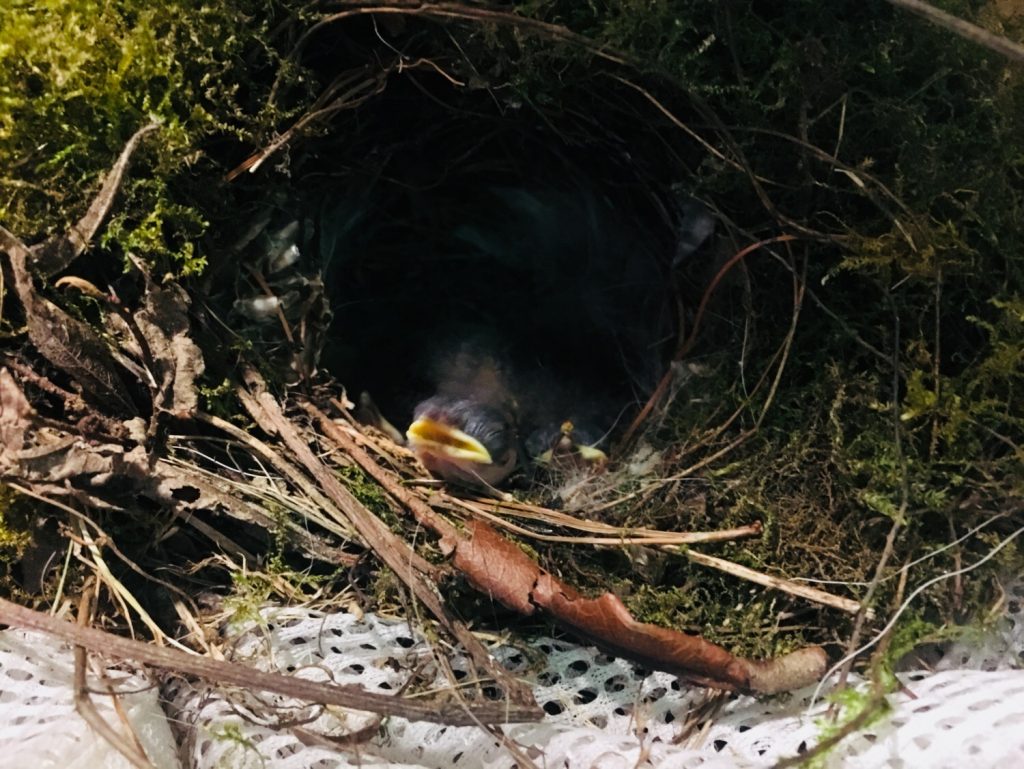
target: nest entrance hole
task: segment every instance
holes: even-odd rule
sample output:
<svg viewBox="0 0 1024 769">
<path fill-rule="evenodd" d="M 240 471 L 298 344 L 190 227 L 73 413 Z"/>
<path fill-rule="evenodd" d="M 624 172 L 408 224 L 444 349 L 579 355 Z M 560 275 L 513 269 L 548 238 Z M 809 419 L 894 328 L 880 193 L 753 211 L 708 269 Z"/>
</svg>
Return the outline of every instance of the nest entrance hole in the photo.
<svg viewBox="0 0 1024 769">
<path fill-rule="evenodd" d="M 550 419 L 591 419 L 605 433 L 621 429 L 653 389 L 674 346 L 678 313 L 673 271 L 688 198 L 675 192 L 664 168 L 652 173 L 656 161 L 643 155 L 652 135 L 638 124 L 632 137 L 611 133 L 594 121 L 583 134 L 577 116 L 565 133 L 552 118 L 525 107 L 503 112 L 477 94 L 462 97 L 476 104 L 457 109 L 415 89 L 397 87 L 363 107 L 359 142 L 340 126 L 308 152 L 318 168 L 303 183 L 316 214 L 315 249 L 322 261 L 333 317 L 320 362 L 353 393 L 369 392 L 388 420 L 404 429 L 416 403 L 438 387 L 438 380 L 466 373 L 449 369 L 466 346 L 491 352 L 518 373 L 529 372 L 524 399 L 573 402 L 583 414 L 551 413 Z"/>
</svg>

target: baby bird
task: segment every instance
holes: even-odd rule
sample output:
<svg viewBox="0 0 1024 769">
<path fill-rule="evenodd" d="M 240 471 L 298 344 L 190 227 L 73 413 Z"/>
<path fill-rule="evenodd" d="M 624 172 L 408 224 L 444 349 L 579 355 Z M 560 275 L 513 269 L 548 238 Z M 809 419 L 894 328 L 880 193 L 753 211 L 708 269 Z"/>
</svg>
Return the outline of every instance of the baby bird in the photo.
<svg viewBox="0 0 1024 769">
<path fill-rule="evenodd" d="M 420 403 L 414 410 L 413 421 L 406 434 L 410 446 L 430 472 L 446 480 L 473 486 L 494 487 L 506 480 L 519 463 L 519 442 L 513 414 L 510 409 L 474 398 L 449 395 L 436 395 Z"/>
</svg>

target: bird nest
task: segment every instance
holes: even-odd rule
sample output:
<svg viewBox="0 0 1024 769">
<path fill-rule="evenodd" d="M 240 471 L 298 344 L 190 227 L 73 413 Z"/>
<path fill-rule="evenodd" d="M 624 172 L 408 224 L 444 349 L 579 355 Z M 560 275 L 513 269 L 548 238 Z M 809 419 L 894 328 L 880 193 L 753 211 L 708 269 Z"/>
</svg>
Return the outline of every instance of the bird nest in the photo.
<svg viewBox="0 0 1024 769">
<path fill-rule="evenodd" d="M 150 125 L 134 135 L 77 224 L 33 247 L 3 232 L 24 346 L 8 355 L 3 380 L 4 475 L 14 521 L 30 497 L 60 509 L 18 554 L 19 589 L 29 594 L 56 579 L 47 564 L 68 526 L 111 600 L 166 639 L 171 605 L 195 632 L 219 610 L 252 618 L 268 599 L 428 616 L 464 650 L 487 686 L 466 706 L 477 721 L 535 714 L 521 685 L 495 664 L 460 616 L 490 628 L 546 635 L 555 626 L 649 666 L 713 687 L 762 693 L 788 690 L 822 673 L 826 654 L 844 659 L 868 638 L 881 641 L 876 670 L 993 602 L 990 577 L 1016 560 L 1014 473 L 1021 420 L 1007 405 L 1019 373 L 1019 301 L 968 281 L 969 262 L 996 263 L 983 233 L 950 230 L 936 217 L 943 194 L 911 201 L 891 176 L 898 160 L 883 156 L 876 176 L 867 138 L 840 152 L 848 127 L 883 120 L 884 108 L 862 118 L 806 89 L 822 112 L 784 130 L 756 110 L 764 94 L 711 79 L 712 38 L 689 29 L 677 60 L 655 66 L 642 52 L 642 31 L 606 26 L 589 38 L 567 22 L 486 5 L 348 5 L 312 20 L 290 17 L 260 39 L 276 53 L 248 58 L 252 120 L 241 143 L 214 134 L 196 145 L 207 160 L 196 176 L 167 171 L 168 196 L 186 197 L 211 227 L 194 248 L 209 262 L 201 277 L 155 280 L 162 252 L 136 253 L 147 224 L 143 193 L 129 183 L 128 159 L 169 130 Z M 507 471 L 464 484 L 404 437 L 434 394 L 493 407 L 516 434 Z M 125 186 L 135 191 L 108 229 L 107 252 L 80 266 Z M 910 616 L 903 597 L 942 574 L 956 575 L 951 591 L 918 594 Z M 454 709 L 409 708 L 407 717 L 461 719 Z M 128 271 L 104 287 L 119 253 Z M 228 673 L 170 665 L 202 676 Z"/>
</svg>

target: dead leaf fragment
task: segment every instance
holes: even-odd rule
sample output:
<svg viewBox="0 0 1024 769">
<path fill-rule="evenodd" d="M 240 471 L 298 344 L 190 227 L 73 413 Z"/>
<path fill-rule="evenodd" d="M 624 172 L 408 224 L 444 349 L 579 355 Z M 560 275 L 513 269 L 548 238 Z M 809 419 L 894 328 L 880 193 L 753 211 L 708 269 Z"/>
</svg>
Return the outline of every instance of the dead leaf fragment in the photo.
<svg viewBox="0 0 1024 769">
<path fill-rule="evenodd" d="M 66 267 L 86 250 L 113 206 L 113 202 L 129 165 L 131 158 L 144 136 L 158 129 L 159 123 L 151 122 L 135 132 L 125 145 L 114 165 L 105 176 L 100 189 L 81 219 L 62 233 L 32 247 L 32 269 L 43 278 L 52 276 Z"/>
<path fill-rule="evenodd" d="M 154 395 L 154 407 L 182 418 L 193 416 L 198 406 L 197 378 L 203 373 L 205 366 L 200 349 L 191 338 L 188 315 L 188 297 L 181 288 L 174 285 L 162 288 L 150 283 L 145 299 L 144 307 L 135 314 L 136 325 L 148 344 L 153 366 L 156 370 L 152 373 L 157 382 L 157 391 Z"/>
<path fill-rule="evenodd" d="M 442 550 L 451 545 L 454 550 L 454 566 L 463 573 L 475 588 L 489 595 L 503 605 L 527 616 L 533 614 L 536 608 L 531 598 L 538 580 L 543 572 L 538 565 L 510 541 L 485 524 L 474 521 L 470 523 L 472 534 L 470 539 L 453 543 L 449 537 L 441 541 Z"/>
<path fill-rule="evenodd" d="M 136 411 L 109 349 L 92 328 L 71 316 L 51 302 L 38 295 L 27 267 L 28 249 L 22 242 L 5 230 L 0 232 L 0 245 L 8 254 L 16 292 L 25 314 L 29 339 L 42 356 L 73 379 L 82 390 L 84 396 L 93 403 L 129 414 Z"/>
<path fill-rule="evenodd" d="M 790 690 L 811 683 L 823 673 L 826 662 L 824 651 L 817 647 L 809 647 L 773 660 L 753 661 L 735 656 L 725 649 L 702 638 L 635 620 L 617 596 L 608 592 L 596 598 L 588 598 L 543 569 L 511 542 L 482 521 L 471 521 L 469 538 L 446 537 L 442 542 L 442 549 L 454 551 L 453 565 L 476 587 L 504 605 L 525 615 L 531 615 L 539 608 L 548 612 L 557 622 L 606 650 L 638 662 L 647 667 L 671 673 L 705 686 L 733 691 L 771 693 Z"/>
<path fill-rule="evenodd" d="M 26 433 L 30 427 L 30 420 L 34 412 L 26 397 L 6 366 L 0 370 L 0 462 L 5 464 L 23 449 Z"/>
</svg>

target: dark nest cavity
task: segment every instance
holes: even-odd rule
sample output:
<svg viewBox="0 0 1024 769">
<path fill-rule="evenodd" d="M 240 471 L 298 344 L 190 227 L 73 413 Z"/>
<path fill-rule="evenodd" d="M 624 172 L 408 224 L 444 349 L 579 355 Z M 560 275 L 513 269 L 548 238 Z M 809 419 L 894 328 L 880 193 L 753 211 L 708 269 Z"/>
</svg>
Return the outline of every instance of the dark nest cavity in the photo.
<svg viewBox="0 0 1024 769">
<path fill-rule="evenodd" d="M 595 94 L 585 86 L 568 93 L 560 110 L 539 110 L 493 90 L 459 88 L 433 70 L 392 79 L 384 91 L 290 146 L 288 192 L 275 198 L 264 235 L 255 241 L 266 270 L 288 263 L 283 252 L 295 244 L 300 270 L 320 271 L 325 304 L 316 335 L 305 337 L 303 355 L 342 383 L 352 398 L 400 438 L 418 403 L 438 392 L 474 397 L 513 411 L 525 457 L 535 458 L 555 443 L 569 422 L 575 442 L 608 450 L 643 406 L 663 376 L 697 298 L 695 274 L 703 275 L 715 224 L 709 209 L 691 195 L 693 185 L 682 157 L 669 154 L 660 136 L 634 117 L 593 113 Z M 262 293 L 247 274 L 244 292 Z M 263 318 L 276 327 L 276 316 L 268 310 Z"/>
</svg>

